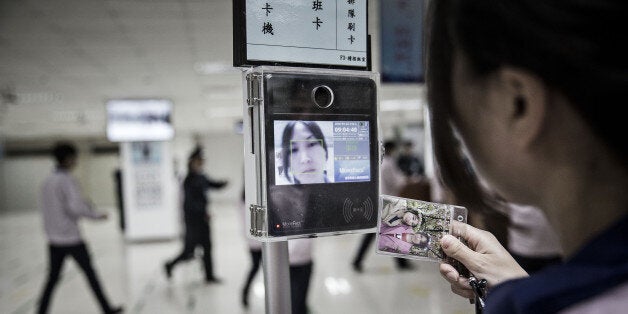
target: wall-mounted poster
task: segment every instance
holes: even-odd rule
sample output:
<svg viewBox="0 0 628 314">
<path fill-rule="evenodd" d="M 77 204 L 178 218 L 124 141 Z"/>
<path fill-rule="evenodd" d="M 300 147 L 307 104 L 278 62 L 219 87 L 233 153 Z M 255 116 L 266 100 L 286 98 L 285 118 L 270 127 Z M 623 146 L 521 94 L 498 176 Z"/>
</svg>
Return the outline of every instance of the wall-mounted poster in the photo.
<svg viewBox="0 0 628 314">
<path fill-rule="evenodd" d="M 162 202 L 163 194 L 161 178 L 161 159 L 163 146 L 163 142 L 135 142 L 131 143 L 133 168 L 135 179 L 135 192 L 136 208 L 141 210 L 146 209 L 154 209 L 162 206 Z"/>
</svg>

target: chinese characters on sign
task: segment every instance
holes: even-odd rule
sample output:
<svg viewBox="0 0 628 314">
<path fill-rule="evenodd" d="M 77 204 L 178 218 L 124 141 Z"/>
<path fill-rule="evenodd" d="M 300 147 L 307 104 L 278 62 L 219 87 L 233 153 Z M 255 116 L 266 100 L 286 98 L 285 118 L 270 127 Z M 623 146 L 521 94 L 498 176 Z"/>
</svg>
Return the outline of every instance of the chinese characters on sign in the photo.
<svg viewBox="0 0 628 314">
<path fill-rule="evenodd" d="M 311 23 L 314 23 L 316 26 L 316 30 L 318 30 L 323 22 L 318 18 L 320 17 L 316 17 L 316 20 Z"/>
<path fill-rule="evenodd" d="M 322 4 L 322 0 L 315 0 L 313 1 L 313 5 L 312 9 L 315 11 L 318 11 L 323 9 Z"/>
<path fill-rule="evenodd" d="M 267 3 L 269 2 L 266 2 L 265 7 L 261 8 L 265 10 L 266 16 L 268 16 L 272 9 L 273 11 L 273 8 Z"/>
<path fill-rule="evenodd" d="M 294 0 L 290 1 L 280 0 L 244 0 L 246 5 L 246 60 L 315 64 L 338 65 L 362 67 L 367 66 L 367 7 L 366 0 Z"/>
<path fill-rule="evenodd" d="M 350 32 L 354 32 L 356 31 L 356 27 L 355 22 L 351 22 L 351 21 L 355 20 L 356 16 L 355 15 L 355 9 L 348 9 L 347 12 L 347 17 L 351 20 L 348 23 L 347 30 Z M 353 34 L 349 34 L 351 35 L 347 38 L 352 46 L 354 44 L 355 38 Z M 347 0 L 347 3 L 352 6 L 356 5 L 355 4 L 355 1 L 351 0 Z"/>
<path fill-rule="evenodd" d="M 272 24 L 269 22 L 265 22 L 262 28 L 262 32 L 265 34 L 267 34 L 274 35 L 273 30 Z"/>
<path fill-rule="evenodd" d="M 263 34 L 267 34 L 274 35 L 273 28 L 272 24 L 269 22 L 264 22 L 262 28 L 262 30 Z M 271 12 L 272 9 L 273 11 L 272 5 L 271 7 L 267 1 L 262 9 L 264 10 L 267 17 Z"/>
<path fill-rule="evenodd" d="M 313 3 L 312 10 L 316 11 L 320 11 L 323 10 L 322 1 L 323 0 L 314 0 Z M 320 28 L 322 23 L 323 23 L 317 15 L 316 18 L 312 23 L 316 25 L 316 30 L 320 30 L 318 29 Z"/>
</svg>

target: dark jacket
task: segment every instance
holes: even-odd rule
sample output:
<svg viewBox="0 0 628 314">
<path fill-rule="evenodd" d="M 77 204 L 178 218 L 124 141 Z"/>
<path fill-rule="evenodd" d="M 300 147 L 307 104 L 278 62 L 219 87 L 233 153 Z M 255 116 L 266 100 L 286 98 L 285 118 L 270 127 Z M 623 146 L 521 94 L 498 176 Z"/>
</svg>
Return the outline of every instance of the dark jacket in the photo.
<svg viewBox="0 0 628 314">
<path fill-rule="evenodd" d="M 210 179 L 203 174 L 190 172 L 185 179 L 183 184 L 184 190 L 184 203 L 183 207 L 186 224 L 190 222 L 203 222 L 207 223 L 206 218 L 206 210 L 208 202 L 208 197 L 206 193 L 210 188 L 223 188 L 227 183 L 223 181 L 214 181 Z"/>
<path fill-rule="evenodd" d="M 614 225 L 594 238 L 577 253 L 562 265 L 550 266 L 530 277 L 508 281 L 494 287 L 488 297 L 486 305 L 486 313 L 555 313 L 583 301 L 592 299 L 612 289 L 628 282 L 628 215 Z"/>
</svg>

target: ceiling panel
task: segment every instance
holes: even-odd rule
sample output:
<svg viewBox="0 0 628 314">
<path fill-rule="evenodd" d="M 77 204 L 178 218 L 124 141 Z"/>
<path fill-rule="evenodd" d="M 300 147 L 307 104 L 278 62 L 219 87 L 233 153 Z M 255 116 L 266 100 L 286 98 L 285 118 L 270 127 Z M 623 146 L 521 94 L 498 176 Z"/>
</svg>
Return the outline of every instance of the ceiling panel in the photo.
<svg viewBox="0 0 628 314">
<path fill-rule="evenodd" d="M 69 17 L 92 18 L 102 18 L 107 17 L 107 13 L 104 1 L 86 0 L 59 0 L 49 1 L 37 0 L 39 1 L 32 0 L 23 2 L 28 4 L 30 10 L 42 15 L 46 18 L 52 20 L 63 19 Z"/>
<path fill-rule="evenodd" d="M 185 35 L 185 21 L 181 18 L 173 18 L 169 17 L 163 18 L 143 18 L 133 17 L 131 18 L 121 18 L 117 20 L 126 27 L 131 34 L 152 34 L 175 35 L 180 36 Z"/>
<path fill-rule="evenodd" d="M 173 18 L 183 18 L 181 4 L 177 1 L 106 1 L 108 8 L 115 13 L 117 17 L 126 19 L 129 18 L 133 19 L 158 20 Z"/>
<path fill-rule="evenodd" d="M 240 118 L 237 110 L 242 104 L 242 80 L 240 70 L 232 68 L 232 0 L 0 0 L 0 90 L 10 89 L 19 95 L 17 106 L 0 104 L 0 140 L 15 138 L 44 138 L 54 135 L 87 136 L 104 139 L 104 104 L 107 99 L 126 97 L 167 97 L 175 102 L 175 128 L 178 133 L 232 132 L 234 121 Z M 382 85 L 381 99 L 419 98 L 425 95 L 414 85 Z M 370 27 L 373 34 L 374 65 L 377 70 L 377 14 L 372 13 L 377 1 L 371 1 Z"/>
<path fill-rule="evenodd" d="M 2 20 L 9 18 L 27 18 L 32 17 L 32 13 L 28 4 L 27 6 L 27 1 L 17 0 L 2 0 L 0 3 L 0 25 L 2 25 Z"/>
</svg>

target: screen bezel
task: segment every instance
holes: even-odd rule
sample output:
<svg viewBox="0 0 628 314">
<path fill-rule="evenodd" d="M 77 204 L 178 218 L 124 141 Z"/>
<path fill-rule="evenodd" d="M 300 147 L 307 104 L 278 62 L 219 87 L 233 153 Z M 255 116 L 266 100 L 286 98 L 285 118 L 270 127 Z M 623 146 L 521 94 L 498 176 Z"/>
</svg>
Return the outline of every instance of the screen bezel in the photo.
<svg viewBox="0 0 628 314">
<path fill-rule="evenodd" d="M 366 222 L 350 223 L 339 222 L 335 225 L 319 226 L 297 230 L 273 229 L 272 226 L 277 222 L 272 219 L 270 213 L 273 209 L 272 193 L 281 193 L 282 189 L 288 193 L 297 186 L 300 190 L 308 189 L 308 196 L 319 197 L 325 194 L 325 199 L 330 201 L 329 208 L 337 208 L 339 211 L 343 201 L 351 198 L 352 202 L 359 203 L 365 196 L 376 205 L 379 192 L 379 151 L 377 111 L 377 93 L 375 81 L 369 77 L 342 77 L 290 74 L 281 74 L 265 75 L 264 86 L 264 116 L 265 142 L 266 202 L 269 213 L 268 218 L 268 235 L 274 236 L 310 235 L 319 233 L 338 232 L 375 228 L 377 224 L 377 215 Z M 369 121 L 369 155 L 370 181 L 283 185 L 276 185 L 275 170 L 275 145 L 274 122 L 279 120 L 304 121 Z M 287 105 L 283 99 L 274 99 L 273 91 L 294 88 L 301 88 L 306 89 L 325 84 L 335 90 L 341 89 L 346 94 L 362 95 L 368 101 L 358 105 L 345 103 L 340 100 L 334 105 L 328 108 L 322 108 L 305 102 L 309 101 L 302 96 L 302 102 L 293 106 Z M 324 214 L 332 215 L 338 215 L 342 214 L 331 209 Z"/>
<path fill-rule="evenodd" d="M 273 120 L 273 124 L 277 121 L 290 121 L 297 122 L 301 121 L 314 122 L 336 122 L 340 121 L 361 122 L 368 122 L 369 124 L 368 138 L 369 144 L 369 165 L 370 169 L 369 176 L 369 180 L 336 182 L 314 183 L 303 184 L 306 185 L 316 185 L 320 184 L 323 185 L 347 183 L 353 183 L 370 182 L 373 180 L 372 149 L 373 143 L 371 142 L 373 134 L 373 126 L 372 121 L 369 121 L 367 115 L 354 116 L 357 118 L 351 120 L 352 116 L 342 116 L 342 119 L 336 119 L 328 116 L 323 119 L 313 119 L 309 116 L 305 119 L 296 119 L 290 114 L 277 114 Z M 274 142 L 277 136 L 281 137 L 282 134 L 275 134 L 273 131 L 271 136 L 267 134 L 267 139 L 273 141 L 273 147 L 272 154 L 267 154 L 267 163 L 268 165 L 267 170 L 269 174 L 268 176 L 268 183 L 274 185 L 279 186 L 288 185 L 286 186 L 295 185 L 300 185 L 296 183 L 286 184 L 276 184 L 276 180 L 275 171 L 277 168 L 274 157 L 277 152 L 277 147 Z M 358 120 L 359 116 L 364 119 Z M 332 158 L 335 156 L 331 156 L 328 158 Z M 274 175 L 270 175 L 271 172 Z M 271 176 L 273 180 L 270 180 Z"/>
</svg>

